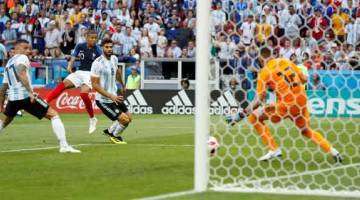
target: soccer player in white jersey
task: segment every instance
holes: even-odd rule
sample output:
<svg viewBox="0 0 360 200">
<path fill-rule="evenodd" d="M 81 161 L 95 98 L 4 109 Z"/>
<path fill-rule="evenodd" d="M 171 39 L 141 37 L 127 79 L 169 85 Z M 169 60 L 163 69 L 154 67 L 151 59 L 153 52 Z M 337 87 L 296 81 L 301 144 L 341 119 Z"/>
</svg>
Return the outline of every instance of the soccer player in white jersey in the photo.
<svg viewBox="0 0 360 200">
<path fill-rule="evenodd" d="M 0 90 L 0 112 L 4 112 L 5 117 L 4 121 L 0 120 L 0 131 L 9 125 L 15 117 L 17 112 L 22 109 L 39 119 L 46 118 L 51 120 L 52 128 L 60 144 L 60 153 L 80 153 L 80 151 L 74 148 L 67 143 L 64 125 L 59 117 L 57 112 L 53 109 L 44 101 L 35 95 L 30 80 L 30 62 L 28 57 L 31 53 L 31 46 L 27 40 L 18 40 L 15 45 L 15 55 L 6 63 L 3 84 Z M 3 108 L 6 95 L 7 95 L 8 102 L 4 110 Z"/>
<path fill-rule="evenodd" d="M 118 144 L 126 144 L 121 136 L 121 134 L 131 122 L 132 118 L 126 106 L 123 102 L 123 96 L 117 94 L 116 80 L 124 87 L 121 75 L 121 70 L 117 67 L 118 59 L 113 54 L 112 50 L 113 44 L 111 39 L 104 39 L 102 42 L 103 54 L 99 57 L 92 63 L 91 72 L 91 79 L 92 87 L 96 92 L 96 103 L 97 105 L 107 117 L 113 121 L 112 125 L 107 129 L 104 130 L 104 134 L 110 137 L 111 142 Z"/>
</svg>

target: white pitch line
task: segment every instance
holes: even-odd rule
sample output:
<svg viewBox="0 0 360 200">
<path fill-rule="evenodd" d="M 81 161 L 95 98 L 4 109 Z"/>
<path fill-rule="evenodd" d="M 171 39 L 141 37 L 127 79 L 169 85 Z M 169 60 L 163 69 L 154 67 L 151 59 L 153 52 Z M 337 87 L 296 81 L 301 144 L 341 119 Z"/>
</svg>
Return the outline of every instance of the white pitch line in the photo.
<svg viewBox="0 0 360 200">
<path fill-rule="evenodd" d="M 139 199 L 134 199 L 137 200 L 159 200 L 172 198 L 182 196 L 194 194 L 198 193 L 200 193 L 194 190 L 190 190 L 188 191 L 178 192 L 166 194 L 150 197 L 141 198 Z"/>
<path fill-rule="evenodd" d="M 356 167 L 360 166 L 360 163 L 354 163 L 352 164 L 344 165 L 336 167 L 322 169 L 309 171 L 296 174 L 280 176 L 276 177 L 264 178 L 259 179 L 250 181 L 242 181 L 241 185 L 242 184 L 251 184 L 265 182 L 277 181 L 278 180 L 295 178 L 296 177 L 309 175 L 313 175 L 325 172 L 348 168 L 352 167 Z M 235 187 L 241 184 L 237 183 L 233 183 L 231 184 L 227 184 L 223 186 L 220 187 Z"/>
<path fill-rule="evenodd" d="M 36 151 L 45 150 L 56 149 L 60 147 L 58 146 L 52 146 L 50 147 L 44 147 L 28 148 L 20 149 L 4 150 L 0 151 L 0 153 L 8 153 L 19 152 L 32 151 Z M 167 144 L 126 144 L 128 145 L 154 147 L 194 147 L 194 145 L 184 144 L 185 145 Z M 109 146 L 114 146 L 114 144 L 107 143 L 105 144 L 94 144 L 89 143 L 85 144 L 79 144 L 71 145 L 75 147 L 82 146 L 102 146 L 106 145 Z"/>
</svg>

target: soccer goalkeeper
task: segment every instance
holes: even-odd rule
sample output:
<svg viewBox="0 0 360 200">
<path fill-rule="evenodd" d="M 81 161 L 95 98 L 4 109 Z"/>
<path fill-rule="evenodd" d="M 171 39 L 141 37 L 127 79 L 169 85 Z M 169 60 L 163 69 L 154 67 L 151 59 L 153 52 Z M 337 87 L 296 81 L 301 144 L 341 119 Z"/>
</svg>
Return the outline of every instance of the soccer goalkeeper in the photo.
<svg viewBox="0 0 360 200">
<path fill-rule="evenodd" d="M 260 52 L 260 56 L 259 60 L 263 68 L 260 70 L 257 81 L 256 96 L 252 103 L 246 108 L 233 115 L 226 117 L 227 122 L 232 125 L 244 118 L 248 117 L 249 122 L 253 125 L 256 131 L 261 137 L 263 142 L 267 145 L 269 149 L 268 153 L 263 156 L 258 160 L 262 161 L 266 161 L 282 155 L 281 148 L 277 145 L 264 121 L 269 120 L 274 123 L 276 123 L 287 118 L 293 121 L 305 137 L 309 138 L 326 152 L 331 154 L 337 163 L 342 162 L 342 158 L 337 150 L 319 133 L 310 128 L 310 121 L 309 112 L 307 106 L 307 96 L 303 85 L 307 82 L 307 78 L 294 63 L 287 59 L 280 58 L 276 59 L 272 58 L 271 50 L 267 48 L 263 48 Z M 277 96 L 277 103 L 262 106 L 265 101 L 267 88 L 271 89 Z"/>
</svg>

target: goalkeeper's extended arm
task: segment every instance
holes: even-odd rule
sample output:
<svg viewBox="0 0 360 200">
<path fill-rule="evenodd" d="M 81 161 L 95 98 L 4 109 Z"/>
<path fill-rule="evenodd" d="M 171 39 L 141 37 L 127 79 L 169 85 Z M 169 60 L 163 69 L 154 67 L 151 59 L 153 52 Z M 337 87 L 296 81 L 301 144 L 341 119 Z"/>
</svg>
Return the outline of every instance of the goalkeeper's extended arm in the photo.
<svg viewBox="0 0 360 200">
<path fill-rule="evenodd" d="M 260 95 L 257 95 L 253 101 L 252 101 L 248 107 L 244 109 L 240 108 L 238 112 L 232 115 L 226 116 L 226 122 L 230 124 L 232 126 L 236 124 L 238 122 L 245 118 L 251 113 L 255 110 L 260 106 L 262 105 L 265 100 L 266 94 L 267 93 L 264 93 Z"/>
</svg>

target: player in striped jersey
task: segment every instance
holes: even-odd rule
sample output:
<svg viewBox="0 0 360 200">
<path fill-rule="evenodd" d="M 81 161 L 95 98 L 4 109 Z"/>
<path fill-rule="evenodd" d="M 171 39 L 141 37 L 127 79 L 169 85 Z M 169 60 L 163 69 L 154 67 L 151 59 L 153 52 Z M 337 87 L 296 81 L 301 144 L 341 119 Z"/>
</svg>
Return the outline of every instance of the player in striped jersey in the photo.
<svg viewBox="0 0 360 200">
<path fill-rule="evenodd" d="M 92 63 L 91 72 L 91 81 L 93 89 L 96 90 L 96 103 L 97 105 L 107 117 L 113 121 L 112 125 L 107 129 L 103 131 L 108 137 L 109 135 L 111 141 L 116 144 L 126 144 L 121 137 L 121 133 L 124 131 L 131 121 L 131 115 L 128 111 L 127 107 L 123 102 L 123 96 L 119 96 L 117 93 L 116 79 L 122 86 L 124 89 L 124 85 L 121 76 L 121 70 L 117 66 L 118 61 L 116 56 L 112 55 L 113 42 L 109 38 L 102 41 L 103 54 L 99 57 Z"/>
<path fill-rule="evenodd" d="M 0 131 L 10 124 L 18 111 L 23 109 L 39 119 L 46 118 L 51 120 L 53 130 L 60 144 L 60 153 L 80 153 L 80 151 L 74 148 L 67 143 L 64 126 L 56 111 L 51 108 L 48 104 L 34 94 L 30 79 L 30 62 L 28 56 L 31 52 L 31 46 L 27 40 L 18 40 L 15 46 L 15 55 L 10 59 L 6 65 L 4 74 L 3 85 L 0 90 L 0 112 L 3 112 L 4 102 L 7 94 L 8 102 L 4 111 L 5 119 L 0 121 Z"/>
</svg>

